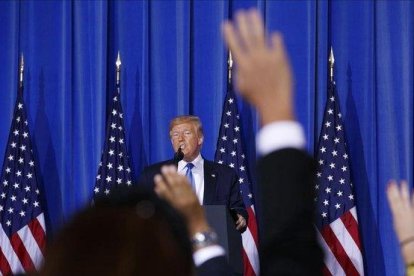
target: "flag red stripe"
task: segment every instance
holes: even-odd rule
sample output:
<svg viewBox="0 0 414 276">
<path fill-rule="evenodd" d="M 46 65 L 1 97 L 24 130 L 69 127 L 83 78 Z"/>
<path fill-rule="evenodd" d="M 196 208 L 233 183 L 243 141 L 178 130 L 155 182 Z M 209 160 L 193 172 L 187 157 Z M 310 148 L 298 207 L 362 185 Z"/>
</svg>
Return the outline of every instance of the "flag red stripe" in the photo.
<svg viewBox="0 0 414 276">
<path fill-rule="evenodd" d="M 42 253 L 44 254 L 45 250 L 46 243 L 45 242 L 45 235 L 46 235 L 41 225 L 37 219 L 33 219 L 28 225 L 31 231 L 33 236 L 37 243 Z"/>
<path fill-rule="evenodd" d="M 326 265 L 323 265 L 322 271 L 322 275 L 327 276 L 332 276 L 332 274 L 329 270 Z"/>
<path fill-rule="evenodd" d="M 1 249 L 0 250 L 0 272 L 5 276 L 7 276 L 12 275 L 12 271 L 10 266 Z"/>
<path fill-rule="evenodd" d="M 337 238 L 335 234 L 332 230 L 328 224 L 327 226 L 326 226 L 322 229 L 321 234 L 324 239 L 334 255 L 338 262 L 342 267 L 345 272 L 347 276 L 359 275 L 358 271 L 357 271 L 342 245 Z"/>
<path fill-rule="evenodd" d="M 362 248 L 359 236 L 358 225 L 358 223 L 353 216 L 350 211 L 348 211 L 341 216 L 341 219 L 343 223 L 353 239 L 360 250 L 361 252 L 362 250 Z"/>
<path fill-rule="evenodd" d="M 256 219 L 255 214 L 253 211 L 253 210 L 250 206 L 248 209 L 247 207 L 248 217 L 248 227 L 252 235 L 255 242 L 257 248 L 258 242 L 258 235 Z"/>
<path fill-rule="evenodd" d="M 26 272 L 28 271 L 32 271 L 35 266 L 34 265 L 29 254 L 28 253 L 25 246 L 24 245 L 17 232 L 13 234 L 11 240 L 11 244 L 22 265 Z"/>
<path fill-rule="evenodd" d="M 242 251 L 242 255 L 244 271 L 243 275 L 246 276 L 256 276 L 255 272 L 252 266 L 246 253 L 244 249 Z"/>
</svg>

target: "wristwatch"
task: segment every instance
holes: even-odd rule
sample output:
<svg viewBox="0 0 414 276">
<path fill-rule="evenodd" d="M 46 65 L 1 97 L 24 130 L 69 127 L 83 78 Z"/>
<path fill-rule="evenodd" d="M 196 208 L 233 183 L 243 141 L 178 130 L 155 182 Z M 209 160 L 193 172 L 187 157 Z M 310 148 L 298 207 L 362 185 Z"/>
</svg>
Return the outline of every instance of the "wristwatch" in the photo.
<svg viewBox="0 0 414 276">
<path fill-rule="evenodd" d="M 191 242 L 194 249 L 200 249 L 209 246 L 217 244 L 218 238 L 217 234 L 213 231 L 215 230 L 206 230 L 208 231 L 199 232 L 195 233 L 191 239 Z"/>
</svg>

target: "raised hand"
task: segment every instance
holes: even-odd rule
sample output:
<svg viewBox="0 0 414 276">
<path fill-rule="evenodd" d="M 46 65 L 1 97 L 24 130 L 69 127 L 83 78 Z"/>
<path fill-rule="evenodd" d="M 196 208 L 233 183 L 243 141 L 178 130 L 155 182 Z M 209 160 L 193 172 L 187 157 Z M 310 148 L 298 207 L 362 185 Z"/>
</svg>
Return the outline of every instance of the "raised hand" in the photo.
<svg viewBox="0 0 414 276">
<path fill-rule="evenodd" d="M 266 38 L 263 21 L 258 11 L 254 9 L 247 11 L 241 11 L 236 14 L 234 22 L 226 21 L 223 25 L 223 30 L 224 38 L 233 55 L 237 66 L 236 77 L 236 87 L 243 97 L 256 107 L 262 118 L 263 124 L 278 120 L 294 120 L 292 98 L 293 89 L 292 81 L 292 76 L 288 58 L 284 46 L 282 36 L 278 33 L 271 33 L 269 42 Z"/>
<path fill-rule="evenodd" d="M 406 181 L 401 181 L 400 188 L 395 180 L 391 180 L 388 185 L 387 191 L 387 195 L 393 217 L 394 228 L 397 234 L 400 244 L 402 253 L 405 260 L 406 264 L 414 263 L 414 199 L 410 195 L 408 185 Z"/>
</svg>

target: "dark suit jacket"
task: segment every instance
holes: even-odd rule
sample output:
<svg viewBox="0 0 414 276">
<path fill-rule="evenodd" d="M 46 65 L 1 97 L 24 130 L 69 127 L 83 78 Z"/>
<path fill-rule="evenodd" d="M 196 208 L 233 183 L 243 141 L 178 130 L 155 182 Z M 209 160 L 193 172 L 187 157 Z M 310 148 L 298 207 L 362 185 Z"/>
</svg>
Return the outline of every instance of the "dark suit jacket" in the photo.
<svg viewBox="0 0 414 276">
<path fill-rule="evenodd" d="M 323 264 L 322 251 L 318 245 L 313 221 L 314 217 L 314 206 L 313 202 L 314 194 L 313 188 L 314 184 L 315 168 L 313 161 L 305 152 L 295 149 L 282 149 L 271 153 L 261 158 L 258 162 L 259 199 L 261 203 L 261 223 L 259 241 L 259 252 L 261 275 L 320 275 Z"/>
<path fill-rule="evenodd" d="M 208 260 L 196 268 L 196 275 L 199 276 L 229 276 L 233 275 L 233 274 L 229 265 L 228 264 L 226 257 L 222 256 L 212 258 Z"/>
<path fill-rule="evenodd" d="M 241 197 L 239 184 L 237 175 L 235 171 L 226 165 L 219 164 L 208 160 L 204 159 L 204 190 L 203 205 L 226 205 L 229 209 L 233 209 L 247 220 L 248 215 Z M 140 177 L 139 184 L 153 187 L 154 184 L 153 179 L 156 174 L 160 173 L 160 170 L 163 165 L 174 164 L 174 160 L 168 160 L 146 167 L 143 171 Z"/>
</svg>

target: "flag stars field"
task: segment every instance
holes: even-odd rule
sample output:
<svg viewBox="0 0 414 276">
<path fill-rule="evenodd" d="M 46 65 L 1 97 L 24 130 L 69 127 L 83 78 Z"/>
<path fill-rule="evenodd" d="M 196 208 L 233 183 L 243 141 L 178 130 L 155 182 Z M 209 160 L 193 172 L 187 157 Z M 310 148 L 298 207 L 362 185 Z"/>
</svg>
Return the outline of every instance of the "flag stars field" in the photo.
<svg viewBox="0 0 414 276">
<path fill-rule="evenodd" d="M 32 269 L 32 264 L 38 267 L 43 258 L 46 230 L 43 210 L 39 198 L 40 193 L 37 187 L 33 158 L 25 107 L 23 103 L 23 93 L 22 86 L 20 86 L 17 96 L 13 117 L 11 124 L 9 138 L 6 149 L 6 157 L 1 173 L 1 178 L 0 183 L 3 183 L 3 188 L 0 197 L 0 223 L 3 229 L 0 233 L 1 247 L 3 255 L 0 259 L 0 274 L 5 275 L 9 275 L 19 273 L 23 273 Z"/>
<path fill-rule="evenodd" d="M 339 104 L 334 95 L 336 92 L 335 84 L 331 83 L 329 87 L 328 98 L 326 105 L 317 149 L 319 149 L 315 157 L 317 161 L 317 185 L 315 185 L 316 201 L 317 216 L 316 225 L 320 235 L 319 236 L 323 241 L 326 257 L 325 262 L 327 270 L 333 275 L 357 275 L 356 272 L 363 275 L 361 245 L 359 239 L 358 232 L 354 232 L 358 227 L 356 211 L 356 207 L 353 201 L 354 197 L 352 193 L 351 175 L 349 171 L 348 156 L 346 149 L 344 130 L 339 109 Z M 351 240 L 346 238 L 352 236 Z M 347 221 L 346 225 L 342 221 Z"/>
<path fill-rule="evenodd" d="M 254 208 L 253 195 L 251 192 L 251 185 L 244 162 L 245 156 L 242 150 L 238 111 L 235 97 L 233 91 L 228 91 L 224 102 L 221 125 L 219 133 L 215 161 L 221 164 L 225 164 L 232 168 L 237 168 L 238 180 L 240 187 L 240 193 L 242 197 L 249 215 L 248 222 L 248 229 L 242 234 L 243 254 L 243 259 L 245 264 L 244 269 L 244 275 L 248 276 L 257 275 L 259 270 L 258 263 L 258 254 L 256 242 L 257 238 L 258 240 L 255 213 Z"/>
<path fill-rule="evenodd" d="M 121 105 L 119 84 L 117 85 L 115 93 L 117 94 L 112 99 L 109 110 L 111 110 L 108 117 L 106 132 L 101 159 L 96 178 L 96 182 L 93 191 L 94 197 L 101 195 L 99 194 L 109 195 L 112 188 L 118 185 L 132 185 L 131 171 L 129 164 L 129 160 L 125 143 L 125 138 L 122 106 Z"/>
</svg>

